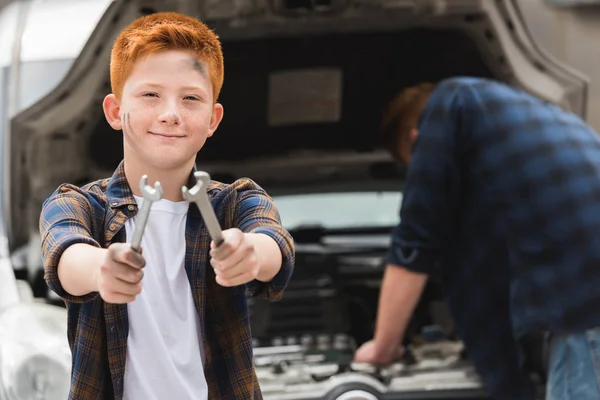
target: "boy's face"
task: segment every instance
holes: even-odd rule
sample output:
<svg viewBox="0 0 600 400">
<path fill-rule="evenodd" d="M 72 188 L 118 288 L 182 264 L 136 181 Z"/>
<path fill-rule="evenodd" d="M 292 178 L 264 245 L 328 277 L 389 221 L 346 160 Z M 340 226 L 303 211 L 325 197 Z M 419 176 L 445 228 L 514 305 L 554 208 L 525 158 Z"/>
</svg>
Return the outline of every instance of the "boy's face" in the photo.
<svg viewBox="0 0 600 400">
<path fill-rule="evenodd" d="M 112 94 L 105 97 L 104 108 L 106 117 L 112 128 L 123 130 L 125 159 L 142 167 L 163 170 L 169 170 L 193 164 L 197 153 L 203 146 L 207 138 L 213 135 L 223 116 L 223 106 L 214 103 L 211 84 L 207 65 L 200 62 L 188 52 L 171 50 L 148 55 L 138 60 L 124 86 L 120 101 Z"/>
</svg>

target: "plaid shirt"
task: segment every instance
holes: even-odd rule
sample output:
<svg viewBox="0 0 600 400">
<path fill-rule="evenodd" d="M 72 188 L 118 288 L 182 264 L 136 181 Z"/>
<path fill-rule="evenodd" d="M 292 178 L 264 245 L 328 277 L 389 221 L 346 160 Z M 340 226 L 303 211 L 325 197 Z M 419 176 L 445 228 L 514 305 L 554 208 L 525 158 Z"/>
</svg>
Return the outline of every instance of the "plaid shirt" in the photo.
<svg viewBox="0 0 600 400">
<path fill-rule="evenodd" d="M 476 78 L 460 77 L 446 80 L 438 84 L 422 114 L 404 189 L 400 223 L 394 233 L 387 261 L 414 271 L 430 274 L 442 282 L 458 335 L 464 340 L 470 358 L 481 375 L 489 392 L 500 400 L 533 399 L 534 386 L 523 369 L 524 354 L 521 349 L 521 340 L 527 333 L 581 331 L 600 325 L 600 141 L 597 133 L 575 115 L 502 83 Z"/>
<path fill-rule="evenodd" d="M 99 247 L 107 247 L 112 243 L 125 241 L 125 221 L 137 213 L 137 205 L 124 175 L 123 162 L 111 178 L 94 182 L 80 188 L 67 184 L 60 186 L 43 205 L 40 223 L 46 280 L 50 288 L 65 300 L 68 312 L 68 339 L 72 353 L 73 371 L 69 399 L 122 399 L 128 330 L 127 304 L 106 304 L 96 292 L 80 297 L 71 296 L 62 287 L 57 274 L 57 265 L 64 250 L 75 243 L 85 243 Z M 293 239 L 281 225 L 278 213 L 271 199 L 262 189 L 249 179 L 241 179 L 229 185 L 212 181 L 208 189 L 208 194 L 223 229 L 236 227 L 245 232 L 264 233 L 275 239 L 281 248 L 283 263 L 280 271 L 270 283 L 252 282 L 243 286 L 227 288 L 218 285 L 209 262 L 209 248 L 211 239 L 195 204 L 190 205 L 187 219 L 185 268 L 190 281 L 197 312 L 201 316 L 205 355 L 204 370 L 211 400 L 240 399 L 262 399 L 253 364 L 252 344 L 246 295 L 276 300 L 280 299 L 292 273 L 294 262 L 294 250 Z"/>
</svg>

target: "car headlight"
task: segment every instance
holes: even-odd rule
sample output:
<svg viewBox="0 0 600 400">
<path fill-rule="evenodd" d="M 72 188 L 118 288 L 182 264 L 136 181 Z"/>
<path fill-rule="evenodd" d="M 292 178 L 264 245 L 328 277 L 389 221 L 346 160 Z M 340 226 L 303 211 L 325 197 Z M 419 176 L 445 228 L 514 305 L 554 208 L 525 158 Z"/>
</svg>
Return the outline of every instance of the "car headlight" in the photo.
<svg viewBox="0 0 600 400">
<path fill-rule="evenodd" d="M 68 398 L 70 384 L 71 356 L 66 334 L 67 318 L 65 310 L 59 307 L 41 303 L 22 303 L 10 307 L 0 314 L 0 398 L 4 397 L 8 400 L 63 400 Z"/>
</svg>

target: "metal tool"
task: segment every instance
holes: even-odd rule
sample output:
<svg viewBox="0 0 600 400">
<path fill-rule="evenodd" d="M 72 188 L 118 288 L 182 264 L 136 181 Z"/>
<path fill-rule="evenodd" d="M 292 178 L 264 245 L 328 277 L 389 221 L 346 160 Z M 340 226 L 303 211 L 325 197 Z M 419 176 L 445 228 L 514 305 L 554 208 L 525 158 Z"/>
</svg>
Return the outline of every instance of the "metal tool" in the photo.
<svg viewBox="0 0 600 400">
<path fill-rule="evenodd" d="M 195 202 L 200 212 L 211 237 L 218 247 L 224 240 L 222 233 L 221 228 L 211 203 L 207 194 L 207 187 L 210 181 L 210 175 L 206 172 L 202 171 L 198 171 L 193 174 L 197 180 L 197 182 L 195 186 L 188 190 L 184 185 L 182 188 L 182 194 L 184 199 L 191 202 Z"/>
<path fill-rule="evenodd" d="M 163 191 L 160 182 L 156 181 L 153 188 L 147 184 L 147 175 L 143 175 L 139 183 L 140 190 L 144 199 L 139 214 L 139 218 L 136 224 L 135 232 L 134 233 L 131 244 L 132 249 L 139 252 L 142 238 L 147 222 L 151 208 L 152 203 L 161 199 L 163 194 Z"/>
</svg>

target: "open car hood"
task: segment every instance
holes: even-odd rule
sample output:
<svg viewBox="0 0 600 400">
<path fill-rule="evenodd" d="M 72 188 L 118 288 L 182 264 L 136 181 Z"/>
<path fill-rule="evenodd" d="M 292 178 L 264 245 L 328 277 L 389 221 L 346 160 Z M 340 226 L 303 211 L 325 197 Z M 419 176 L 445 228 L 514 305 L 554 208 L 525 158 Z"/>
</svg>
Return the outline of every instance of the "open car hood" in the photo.
<svg viewBox="0 0 600 400">
<path fill-rule="evenodd" d="M 141 15 L 157 11 L 170 10 L 197 16 L 216 30 L 224 43 L 227 77 L 222 96 L 231 116 L 223 128 L 228 134 L 217 135 L 206 151 L 207 171 L 266 177 L 277 174 L 290 152 L 297 155 L 296 171 L 309 179 L 306 165 L 328 164 L 318 170 L 326 171 L 337 161 L 350 163 L 350 156 L 374 164 L 385 161 L 386 156 L 373 150 L 373 142 L 364 132 L 376 131 L 375 108 L 371 118 L 357 124 L 351 119 L 361 113 L 337 110 L 322 118 L 338 118 L 340 145 L 325 145 L 321 138 L 329 132 L 310 124 L 279 131 L 267 123 L 255 123 L 259 117 L 274 123 L 262 110 L 247 110 L 234 101 L 249 91 L 257 94 L 257 103 L 274 94 L 256 83 L 275 79 L 260 69 L 290 70 L 297 54 L 310 55 L 312 50 L 299 39 L 326 35 L 327 39 L 319 42 L 328 60 L 321 63 L 317 72 L 336 79 L 343 87 L 344 102 L 352 102 L 352 87 L 365 79 L 374 79 L 374 85 L 389 86 L 384 78 L 372 73 L 370 78 L 356 66 L 375 53 L 367 46 L 335 54 L 346 35 L 355 35 L 358 41 L 367 34 L 381 35 L 381 40 L 372 41 L 374 47 L 385 42 L 390 34 L 400 35 L 410 31 L 430 41 L 425 46 L 435 47 L 447 34 L 437 36 L 429 30 L 458 31 L 470 40 L 480 54 L 479 61 L 461 64 L 463 46 L 445 43 L 419 65 L 419 58 L 410 56 L 412 67 L 395 79 L 398 85 L 413 83 L 415 79 L 439 79 L 445 76 L 468 73 L 481 63 L 487 75 L 516 85 L 585 117 L 587 94 L 587 80 L 574 71 L 551 58 L 535 45 L 522 21 L 516 2 L 511 0 L 491 1 L 362 0 L 344 1 L 228 0 L 117 0 L 109 6 L 64 80 L 49 94 L 11 120 L 4 167 L 9 177 L 3 192 L 10 248 L 14 249 L 27 243 L 31 232 L 36 232 L 42 201 L 61 183 L 95 178 L 93 147 L 103 158 L 112 146 L 120 147 L 120 138 L 116 135 L 94 143 L 90 134 L 102 121 L 100 101 L 110 90 L 107 73 L 112 42 L 120 30 Z M 246 159 L 231 147 L 232 140 L 263 159 L 262 164 Z M 454 51 L 456 59 L 443 71 L 434 70 L 444 61 L 428 59 L 443 53 L 450 58 Z M 392 94 L 367 93 L 375 106 L 380 107 Z M 254 59 L 246 59 L 245 70 L 237 60 L 237 54 L 244 54 L 244 48 L 257 54 Z M 354 68 L 344 76 L 336 75 L 336 70 L 344 70 L 335 64 L 345 62 Z M 289 38 L 294 44 L 279 47 L 294 49 L 277 54 L 273 48 Z M 287 134 L 294 135 L 296 147 L 284 149 Z M 261 153 L 255 142 L 272 143 L 269 152 Z M 395 43 L 407 47 L 411 41 L 405 38 Z M 376 51 L 386 57 L 394 53 L 391 46 L 388 51 Z M 285 123 L 286 117 L 283 111 L 275 120 Z M 306 149 L 311 149 L 311 158 L 301 156 Z M 247 130 L 248 125 L 254 127 L 253 137 Z M 294 68 L 313 68 L 305 63 Z M 120 157 L 115 152 L 111 165 Z M 337 159 L 326 156 L 341 153 Z M 330 92 L 341 92 L 335 85 Z M 415 35 L 413 46 L 420 45 Z M 414 46 L 404 51 L 417 51 Z M 260 65 L 263 55 L 268 60 Z M 279 155 L 279 159 L 263 161 Z M 398 68 L 408 65 L 405 60 Z"/>
</svg>

